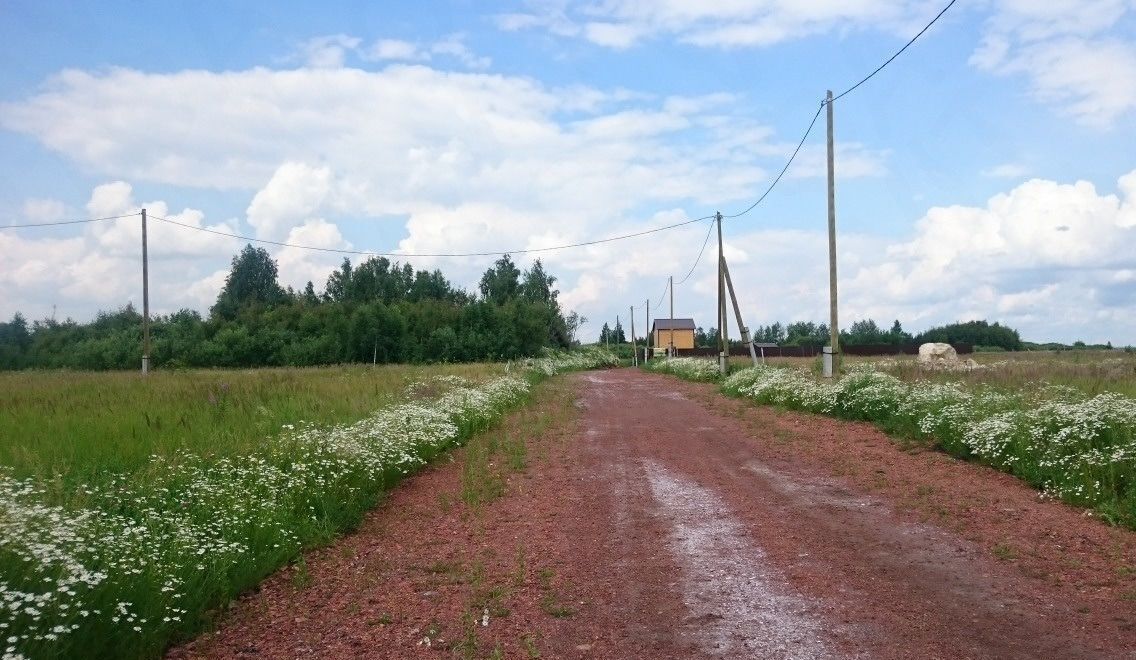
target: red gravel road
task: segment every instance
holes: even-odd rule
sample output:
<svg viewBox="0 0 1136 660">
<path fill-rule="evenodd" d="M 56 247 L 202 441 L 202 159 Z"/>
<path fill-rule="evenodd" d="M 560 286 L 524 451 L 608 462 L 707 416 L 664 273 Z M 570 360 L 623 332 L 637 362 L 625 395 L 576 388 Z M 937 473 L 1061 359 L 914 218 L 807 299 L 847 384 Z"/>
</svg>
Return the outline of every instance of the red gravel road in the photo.
<svg viewBox="0 0 1136 660">
<path fill-rule="evenodd" d="M 466 451 L 408 481 L 353 534 L 336 545 L 307 555 L 307 574 L 284 570 L 237 604 L 215 632 L 170 653 L 174 657 L 546 657 L 649 658 L 728 657 L 781 658 L 1136 658 L 1136 534 L 1107 526 L 1059 503 L 1040 501 L 1036 493 L 1010 477 L 930 451 L 906 451 L 870 426 L 760 408 L 717 394 L 714 388 L 632 370 L 582 373 L 544 385 L 535 407 L 509 419 L 505 434 L 530 432 L 528 468 L 508 476 L 503 497 L 473 511 L 460 502 Z"/>
</svg>

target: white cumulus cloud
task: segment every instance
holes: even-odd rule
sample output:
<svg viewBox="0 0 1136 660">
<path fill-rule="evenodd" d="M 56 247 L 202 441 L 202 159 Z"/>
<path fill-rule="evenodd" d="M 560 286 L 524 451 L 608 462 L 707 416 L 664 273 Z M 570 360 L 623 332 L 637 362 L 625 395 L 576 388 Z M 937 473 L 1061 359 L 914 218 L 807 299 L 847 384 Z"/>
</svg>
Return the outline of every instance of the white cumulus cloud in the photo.
<svg viewBox="0 0 1136 660">
<path fill-rule="evenodd" d="M 1024 75 L 1029 81 L 1032 94 L 1040 101 L 1052 104 L 1081 123 L 1101 128 L 1109 128 L 1120 118 L 1136 108 L 1136 53 L 1131 26 L 1136 16 L 1136 5 L 1128 0 L 1056 0 L 1048 2 L 1028 2 L 1024 0 L 1001 0 L 994 4 L 995 11 L 987 21 L 983 40 L 969 61 L 974 67 L 999 75 Z"/>
<path fill-rule="evenodd" d="M 344 65 L 347 55 L 358 48 L 362 40 L 359 38 L 341 34 L 316 37 L 305 42 L 300 46 L 298 55 L 307 66 L 317 68 L 338 68 Z"/>
<path fill-rule="evenodd" d="M 883 257 L 850 274 L 848 290 L 851 297 L 885 299 L 900 318 L 909 318 L 904 310 L 920 310 L 926 316 L 943 320 L 956 320 L 951 315 L 1001 319 L 1026 328 L 1028 337 L 1057 338 L 1094 326 L 1096 317 L 1105 314 L 1108 324 L 1095 327 L 1102 335 L 1092 339 L 1134 340 L 1123 324 L 1136 319 L 1130 309 L 1107 301 L 1116 294 L 1117 276 L 1136 267 L 1136 258 L 1127 247 L 1136 237 L 1136 170 L 1118 179 L 1118 194 L 1101 194 L 1092 183 L 1083 181 L 1067 184 L 1034 178 L 990 199 L 985 207 L 934 207 L 917 223 L 915 236 L 910 241 L 889 245 Z"/>
<path fill-rule="evenodd" d="M 557 36 L 582 38 L 601 46 L 624 50 L 652 38 L 668 38 L 698 46 L 726 48 L 766 46 L 833 30 L 879 30 L 899 34 L 909 33 L 922 17 L 924 23 L 933 13 L 925 2 L 906 0 L 900 2 L 819 0 L 808 2 L 782 2 L 771 0 L 733 0 L 729 2 L 701 2 L 694 0 L 668 0 L 661 2 L 642 0 L 606 0 L 599 2 L 531 2 L 528 11 L 502 14 L 497 17 L 498 28 L 508 31 L 544 29 Z"/>
</svg>

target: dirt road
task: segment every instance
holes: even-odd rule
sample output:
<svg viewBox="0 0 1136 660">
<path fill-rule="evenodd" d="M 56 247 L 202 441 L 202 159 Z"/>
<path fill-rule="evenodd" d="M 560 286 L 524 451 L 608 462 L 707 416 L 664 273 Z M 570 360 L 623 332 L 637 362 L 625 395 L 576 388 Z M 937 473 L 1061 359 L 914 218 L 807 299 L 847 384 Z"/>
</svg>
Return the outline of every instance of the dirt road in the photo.
<svg viewBox="0 0 1136 660">
<path fill-rule="evenodd" d="M 1011 477 L 927 451 L 906 451 L 869 426 L 759 408 L 718 395 L 712 388 L 627 369 L 574 375 L 546 385 L 534 408 L 509 419 L 501 437 L 527 437 L 529 458 L 523 471 L 502 471 L 501 497 L 472 508 L 460 500 L 471 487 L 468 449 L 403 485 L 357 532 L 334 547 L 309 554 L 304 568 L 284 571 L 237 605 L 216 632 L 170 654 L 176 657 L 423 657 L 428 656 L 654 658 L 723 657 L 796 658 L 1136 658 L 1136 535 L 1103 524 L 1059 503 L 1046 502 Z"/>
</svg>

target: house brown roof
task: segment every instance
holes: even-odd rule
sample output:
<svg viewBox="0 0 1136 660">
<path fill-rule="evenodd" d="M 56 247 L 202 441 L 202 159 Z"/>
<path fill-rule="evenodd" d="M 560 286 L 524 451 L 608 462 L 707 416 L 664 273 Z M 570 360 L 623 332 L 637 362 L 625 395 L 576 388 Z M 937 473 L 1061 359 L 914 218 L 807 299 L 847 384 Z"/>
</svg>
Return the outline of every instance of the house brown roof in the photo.
<svg viewBox="0 0 1136 660">
<path fill-rule="evenodd" d="M 676 318 L 672 319 L 666 318 L 660 318 L 654 320 L 652 331 L 657 330 L 695 330 L 696 326 L 692 318 Z"/>
</svg>

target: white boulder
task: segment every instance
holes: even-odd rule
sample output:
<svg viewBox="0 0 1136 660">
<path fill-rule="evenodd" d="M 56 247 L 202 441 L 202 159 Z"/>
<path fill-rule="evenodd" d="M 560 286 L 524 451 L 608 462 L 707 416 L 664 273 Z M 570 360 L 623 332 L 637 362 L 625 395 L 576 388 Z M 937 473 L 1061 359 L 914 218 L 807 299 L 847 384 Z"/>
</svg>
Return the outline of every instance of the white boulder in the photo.
<svg viewBox="0 0 1136 660">
<path fill-rule="evenodd" d="M 943 343 L 925 343 L 920 346 L 919 351 L 918 360 L 922 363 L 954 363 L 958 361 L 957 351 L 949 344 Z"/>
</svg>

